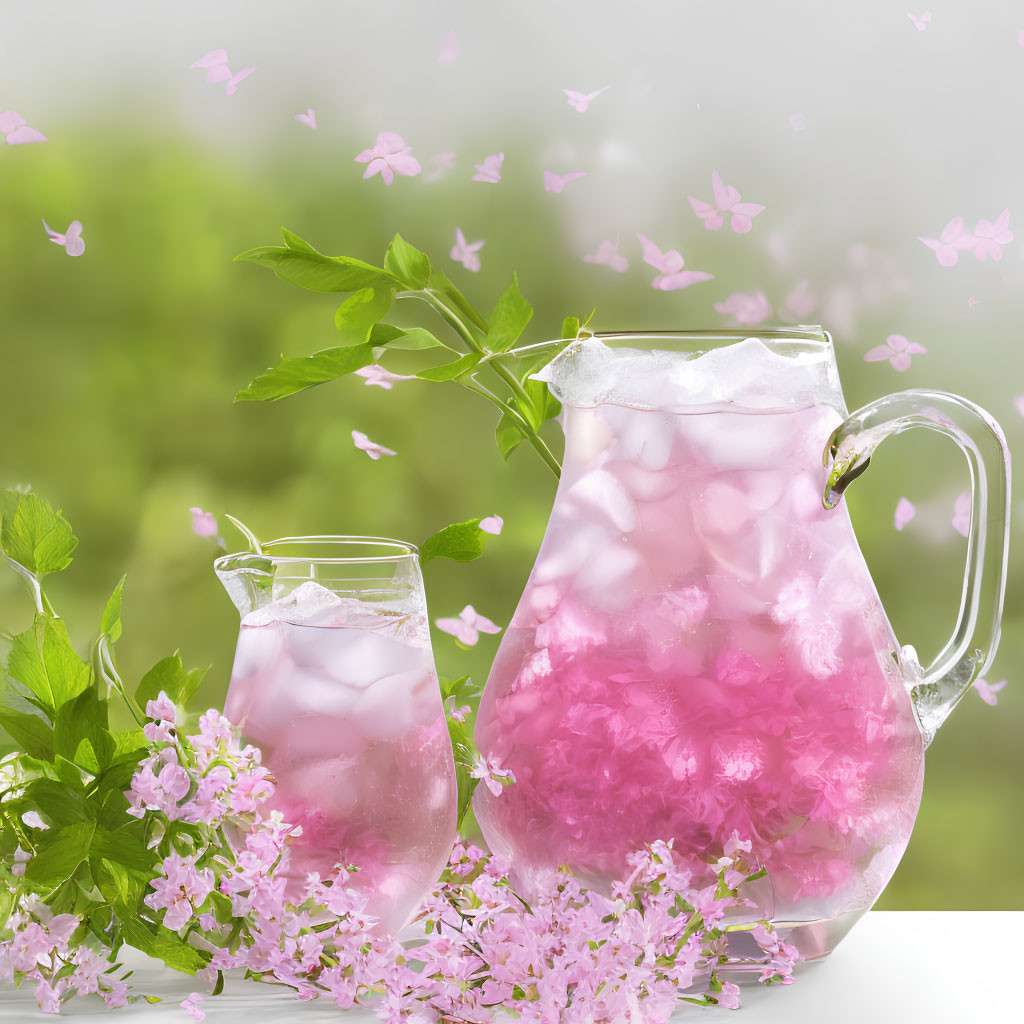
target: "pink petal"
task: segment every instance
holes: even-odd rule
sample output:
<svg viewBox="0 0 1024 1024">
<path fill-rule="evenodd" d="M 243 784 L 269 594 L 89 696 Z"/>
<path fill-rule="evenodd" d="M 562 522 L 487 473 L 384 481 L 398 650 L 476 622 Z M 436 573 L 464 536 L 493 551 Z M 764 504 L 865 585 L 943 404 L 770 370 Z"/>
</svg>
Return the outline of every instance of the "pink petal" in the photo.
<svg viewBox="0 0 1024 1024">
<path fill-rule="evenodd" d="M 484 518 L 480 521 L 479 528 L 484 532 L 494 535 L 499 535 L 503 527 L 503 518 L 497 515 L 493 515 Z"/>
<path fill-rule="evenodd" d="M 733 215 L 739 214 L 746 217 L 752 218 L 763 212 L 766 207 L 760 204 L 752 203 L 741 203 L 735 204 L 732 208 Z"/>
<path fill-rule="evenodd" d="M 212 83 L 216 83 L 230 79 L 231 75 L 231 71 L 227 65 L 223 64 L 210 68 L 205 75 L 205 80 L 208 84 Z"/>
<path fill-rule="evenodd" d="M 911 365 L 911 359 L 910 355 L 904 352 L 898 352 L 891 355 L 890 360 L 891 365 L 896 371 L 903 372 L 909 369 Z"/>
<path fill-rule="evenodd" d="M 748 233 L 752 227 L 752 222 L 750 218 L 746 216 L 734 214 L 731 217 L 731 226 L 734 233 L 742 234 Z"/>
<path fill-rule="evenodd" d="M 225 49 L 219 49 L 207 52 L 203 57 L 189 66 L 189 69 L 204 68 L 210 68 L 228 63 L 228 57 Z"/>
<path fill-rule="evenodd" d="M 457 34 L 455 30 L 449 30 L 442 38 L 438 60 L 441 63 L 448 63 L 453 62 L 458 59 L 458 45 Z"/>
<path fill-rule="evenodd" d="M 892 353 L 890 349 L 887 345 L 882 345 L 869 350 L 864 357 L 864 361 L 872 362 L 886 360 L 890 359 Z"/>
<path fill-rule="evenodd" d="M 669 291 L 682 289 L 703 281 L 712 280 L 714 275 L 696 271 L 683 271 L 657 278 L 651 283 L 656 290 Z"/>
<path fill-rule="evenodd" d="M 940 235 L 940 240 L 944 243 L 950 244 L 964 233 L 964 222 L 962 217 L 955 217 L 946 224 Z"/>
<path fill-rule="evenodd" d="M 712 172 L 712 183 L 715 206 L 721 211 L 725 211 L 729 205 L 730 195 L 717 171 Z M 736 194 L 736 200 L 740 196 Z"/>
<path fill-rule="evenodd" d="M 959 258 L 956 249 L 948 245 L 942 245 L 937 250 L 937 257 L 939 264 L 945 267 L 950 267 L 957 264 Z"/>
<path fill-rule="evenodd" d="M 0 113 L 0 134 L 6 135 L 27 124 L 24 118 L 14 110 L 8 110 Z"/>
<path fill-rule="evenodd" d="M 394 172 L 389 162 L 379 157 L 369 165 L 368 170 L 376 165 L 385 185 L 391 185 L 394 180 Z"/>
<path fill-rule="evenodd" d="M 234 95 L 236 91 L 239 83 L 250 75 L 256 70 L 255 66 L 244 69 L 230 78 L 226 85 L 225 91 L 227 96 Z"/>
<path fill-rule="evenodd" d="M 413 176 L 421 173 L 421 167 L 417 159 L 407 154 L 391 155 L 388 159 L 389 164 L 394 171 L 405 176 Z"/>
<path fill-rule="evenodd" d="M 460 614 L 461 619 L 478 631 L 490 634 L 495 634 L 501 631 L 501 627 L 497 626 L 494 622 L 476 612 L 472 605 L 467 605 Z"/>
<path fill-rule="evenodd" d="M 918 343 L 913 342 L 909 342 L 905 350 L 910 355 L 927 354 L 927 349 Z"/>
<path fill-rule="evenodd" d="M 643 261 L 661 271 L 665 270 L 665 262 L 664 255 L 658 247 L 641 233 L 637 232 L 637 237 L 641 242 L 643 254 Z"/>
<path fill-rule="evenodd" d="M 913 504 L 905 497 L 901 497 L 898 502 L 894 516 L 894 526 L 897 531 L 902 531 L 905 526 L 913 519 L 916 514 L 916 510 Z"/>
<path fill-rule="evenodd" d="M 17 145 L 44 142 L 48 141 L 47 137 L 37 130 L 26 125 L 26 126 L 18 128 L 8 134 L 6 139 L 7 145 Z"/>
<path fill-rule="evenodd" d="M 787 119 L 793 131 L 798 133 L 804 131 L 806 127 L 806 116 L 802 113 L 798 113 L 791 115 Z"/>
</svg>

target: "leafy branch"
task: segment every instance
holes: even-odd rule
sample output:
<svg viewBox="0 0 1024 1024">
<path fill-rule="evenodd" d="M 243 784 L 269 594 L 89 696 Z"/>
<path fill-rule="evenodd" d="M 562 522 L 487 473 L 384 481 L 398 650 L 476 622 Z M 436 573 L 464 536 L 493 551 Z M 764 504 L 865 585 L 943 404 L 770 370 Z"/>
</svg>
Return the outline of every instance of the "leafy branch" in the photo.
<svg viewBox="0 0 1024 1024">
<path fill-rule="evenodd" d="M 543 382 L 531 380 L 529 375 L 579 335 L 580 319 L 571 316 L 562 323 L 562 338 L 537 353 L 525 356 L 513 348 L 533 316 L 533 308 L 520 292 L 516 275 L 487 317 L 478 311 L 444 273 L 432 266 L 428 256 L 396 234 L 387 249 L 382 268 L 354 258 L 325 256 L 293 233 L 283 229 L 284 246 L 260 246 L 235 258 L 270 268 L 281 279 L 313 291 L 351 293 L 338 308 L 334 321 L 344 344 L 303 357 L 285 358 L 253 380 L 235 396 L 235 401 L 274 401 L 348 374 L 380 360 L 388 350 L 442 348 L 453 356 L 447 362 L 418 371 L 417 378 L 438 383 L 457 383 L 486 399 L 502 411 L 495 433 L 499 449 L 506 460 L 524 440 L 530 444 L 557 478 L 561 465 L 540 434 L 544 423 L 558 415 L 560 405 Z M 453 336 L 444 340 L 424 328 L 402 329 L 382 321 L 398 299 L 419 299 L 439 316 Z"/>
</svg>

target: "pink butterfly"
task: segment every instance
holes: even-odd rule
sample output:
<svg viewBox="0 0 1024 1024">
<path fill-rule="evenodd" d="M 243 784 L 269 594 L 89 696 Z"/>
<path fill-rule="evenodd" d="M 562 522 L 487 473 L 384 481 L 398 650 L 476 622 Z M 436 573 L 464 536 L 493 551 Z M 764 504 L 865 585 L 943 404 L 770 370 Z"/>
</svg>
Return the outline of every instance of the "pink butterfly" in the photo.
<svg viewBox="0 0 1024 1024">
<path fill-rule="evenodd" d="M 474 646 L 478 641 L 480 633 L 495 634 L 501 631 L 500 627 L 485 617 L 476 613 L 472 605 L 467 605 L 462 611 L 457 619 L 453 618 L 443 618 L 434 621 L 437 628 L 453 636 L 464 646 Z"/>
<path fill-rule="evenodd" d="M 599 95 L 610 87 L 606 86 L 587 94 L 578 91 L 567 89 L 562 89 L 563 93 L 567 96 L 569 105 L 578 112 L 582 113 L 587 111 L 591 102 Z"/>
<path fill-rule="evenodd" d="M 0 134 L 4 134 L 7 145 L 16 145 L 49 141 L 46 136 L 28 125 L 24 118 L 15 111 L 9 110 L 0 114 Z"/>
<path fill-rule="evenodd" d="M 918 16 L 908 12 L 907 16 L 913 23 L 916 29 L 920 31 L 924 31 L 930 22 L 932 17 L 931 12 L 925 12 Z"/>
<path fill-rule="evenodd" d="M 491 515 L 480 520 L 479 527 L 481 531 L 494 535 L 499 535 L 503 527 L 503 518 L 497 515 Z"/>
<path fill-rule="evenodd" d="M 978 260 L 983 261 L 990 256 L 995 261 L 1001 260 L 1002 254 L 1001 246 L 1013 241 L 1013 234 L 1009 228 L 1010 212 L 1005 208 L 994 223 L 984 220 L 978 220 L 974 230 L 975 241 L 974 254 Z"/>
<path fill-rule="evenodd" d="M 363 151 L 354 158 L 354 162 L 367 163 L 367 167 L 363 175 L 364 180 L 379 173 L 387 186 L 393 183 L 395 174 L 410 176 L 418 175 L 421 171 L 420 163 L 410 155 L 412 147 L 406 146 L 401 136 L 393 132 L 386 131 L 378 134 L 374 147 Z"/>
<path fill-rule="evenodd" d="M 391 390 L 394 382 L 416 379 L 412 376 L 395 374 L 376 363 L 359 369 L 353 372 L 364 379 L 366 386 L 377 386 L 387 390 Z"/>
<path fill-rule="evenodd" d="M 316 120 L 314 108 L 308 108 L 306 112 L 294 115 L 295 120 L 309 127 L 314 131 L 317 131 L 318 127 Z"/>
<path fill-rule="evenodd" d="M 84 253 L 85 245 L 81 235 L 83 229 L 80 221 L 76 220 L 72 222 L 65 233 L 59 233 L 53 230 L 43 218 L 42 223 L 51 241 L 56 244 L 61 245 L 69 256 L 79 256 Z"/>
<path fill-rule="evenodd" d="M 748 233 L 752 226 L 752 219 L 766 208 L 762 205 L 750 203 L 742 203 L 740 193 L 732 186 L 725 186 L 717 172 L 712 173 L 712 182 L 714 201 L 713 205 L 688 195 L 688 200 L 696 215 L 704 221 L 705 228 L 709 230 L 719 230 L 724 222 L 724 215 L 730 214 L 732 230 L 736 233 Z"/>
<path fill-rule="evenodd" d="M 970 492 L 962 492 L 957 498 L 954 505 L 954 515 L 951 521 L 955 530 L 966 538 L 970 533 L 972 498 Z"/>
<path fill-rule="evenodd" d="M 794 132 L 799 133 L 805 130 L 806 126 L 806 116 L 802 113 L 798 112 L 789 116 L 787 120 Z"/>
<path fill-rule="evenodd" d="M 192 527 L 193 531 L 196 535 L 201 537 L 216 536 L 218 532 L 216 517 L 211 513 L 206 512 L 198 507 L 192 507 L 190 511 L 192 519 Z"/>
<path fill-rule="evenodd" d="M 443 63 L 448 63 L 453 62 L 458 59 L 458 40 L 456 30 L 450 30 L 442 37 L 438 62 Z"/>
<path fill-rule="evenodd" d="M 589 263 L 606 265 L 612 270 L 618 273 L 624 273 L 628 268 L 628 259 L 618 252 L 618 241 L 604 240 L 599 243 L 596 253 L 583 255 L 582 260 Z"/>
<path fill-rule="evenodd" d="M 199 60 L 190 65 L 188 69 L 206 69 L 206 83 L 225 82 L 225 93 L 230 96 L 236 92 L 239 83 L 255 71 L 257 67 L 248 67 L 233 75 L 228 66 L 228 58 L 225 49 L 218 49 L 207 53 Z"/>
<path fill-rule="evenodd" d="M 905 497 L 901 497 L 898 502 L 894 515 L 894 526 L 897 531 L 902 531 L 905 526 L 913 519 L 916 514 L 915 506 Z"/>
<path fill-rule="evenodd" d="M 469 244 L 460 227 L 456 227 L 456 242 L 450 252 L 450 258 L 460 264 L 469 271 L 476 272 L 480 270 L 480 259 L 477 252 L 485 244 L 484 240 L 479 240 Z"/>
<path fill-rule="evenodd" d="M 784 301 L 785 308 L 800 320 L 805 320 L 817 308 L 818 302 L 808 291 L 809 285 L 808 280 L 801 280 L 790 293 Z"/>
<path fill-rule="evenodd" d="M 969 309 L 973 307 L 978 304 L 978 300 L 972 297 L 968 297 L 967 304 Z"/>
<path fill-rule="evenodd" d="M 927 350 L 918 343 L 911 342 L 900 334 L 891 334 L 886 339 L 886 344 L 871 349 L 864 357 L 864 361 L 870 362 L 888 360 L 895 370 L 902 372 L 910 368 L 912 355 L 926 354 Z"/>
<path fill-rule="evenodd" d="M 724 315 L 731 315 L 740 325 L 753 325 L 761 322 L 771 315 L 772 309 L 770 304 L 763 292 L 759 291 L 751 294 L 739 292 L 732 293 L 722 302 L 714 303 L 714 309 Z"/>
<path fill-rule="evenodd" d="M 378 460 L 383 456 L 393 456 L 397 454 L 396 452 L 383 446 L 370 441 L 368 437 L 365 433 L 353 430 L 351 434 L 354 444 L 356 448 L 365 452 L 374 461 Z"/>
<path fill-rule="evenodd" d="M 999 703 L 996 694 L 1005 688 L 1008 682 L 1005 679 L 993 684 L 989 684 L 983 678 L 979 678 L 972 683 L 972 687 L 977 691 L 981 699 L 987 704 L 991 706 L 995 706 Z"/>
<path fill-rule="evenodd" d="M 497 153 L 486 156 L 482 163 L 475 165 L 475 172 L 471 180 L 497 184 L 501 179 L 501 169 L 504 158 L 504 153 Z"/>
<path fill-rule="evenodd" d="M 663 253 L 654 243 L 638 232 L 637 237 L 641 241 L 644 261 L 660 272 L 651 283 L 653 288 L 666 291 L 677 290 L 699 282 L 713 279 L 713 275 L 704 272 L 683 270 L 685 263 L 683 258 L 677 250 L 669 250 Z"/>
<path fill-rule="evenodd" d="M 551 193 L 561 193 L 565 185 L 571 181 L 586 176 L 586 172 L 572 172 L 563 176 L 557 175 L 550 171 L 546 170 L 543 172 L 544 180 L 544 190 Z"/>
<path fill-rule="evenodd" d="M 965 231 L 963 217 L 955 217 L 944 227 L 938 239 L 918 236 L 920 241 L 935 252 L 938 263 L 946 268 L 957 264 L 959 257 L 959 251 L 976 247 L 977 240 Z"/>
</svg>

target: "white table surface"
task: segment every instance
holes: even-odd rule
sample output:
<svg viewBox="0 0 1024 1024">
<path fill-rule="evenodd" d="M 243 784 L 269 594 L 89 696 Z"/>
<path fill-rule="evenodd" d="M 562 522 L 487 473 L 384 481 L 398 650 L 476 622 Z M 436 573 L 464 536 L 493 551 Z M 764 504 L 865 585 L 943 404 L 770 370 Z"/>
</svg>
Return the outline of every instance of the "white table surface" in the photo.
<svg viewBox="0 0 1024 1024">
<path fill-rule="evenodd" d="M 681 1008 L 674 1022 L 728 1020 L 741 1024 L 956 1024 L 1024 1024 L 1024 911 L 1000 912 L 870 912 L 827 960 L 806 966 L 790 987 L 743 987 L 743 1008 L 732 1013 L 721 1009 Z M 226 986 L 225 994 L 205 1000 L 206 1023 L 277 1024 L 281 1022 L 352 1024 L 376 1024 L 377 1019 L 369 1010 L 340 1011 L 328 1000 L 300 1001 L 268 986 L 233 979 Z M 164 997 L 166 1002 L 153 1005 L 142 1003 L 111 1012 L 80 999 L 81 1010 L 74 1012 L 75 1002 L 64 1012 L 80 1019 L 104 1019 L 113 1024 L 191 1024 L 191 1019 L 178 1004 L 193 987 L 192 980 L 151 961 L 137 970 L 134 979 L 139 989 Z M 56 1018 L 38 1011 L 31 991 L 0 985 L 0 1020 L 16 1022 L 52 1021 Z"/>
</svg>

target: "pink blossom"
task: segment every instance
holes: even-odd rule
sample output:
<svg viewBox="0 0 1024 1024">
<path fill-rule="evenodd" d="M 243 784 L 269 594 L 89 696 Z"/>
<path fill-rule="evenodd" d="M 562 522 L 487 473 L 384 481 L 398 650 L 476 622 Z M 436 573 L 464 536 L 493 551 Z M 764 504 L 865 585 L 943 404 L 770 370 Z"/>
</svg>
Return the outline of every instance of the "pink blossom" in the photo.
<svg viewBox="0 0 1024 1024">
<path fill-rule="evenodd" d="M 214 514 L 206 512 L 199 507 L 191 507 L 190 511 L 192 518 L 192 529 L 195 534 L 200 537 L 217 536 L 218 530 L 216 518 Z"/>
<path fill-rule="evenodd" d="M 11 868 L 10 868 L 12 875 L 19 877 L 24 876 L 27 864 L 31 857 L 30 853 L 18 845 L 13 854 Z"/>
<path fill-rule="evenodd" d="M 383 446 L 371 441 L 365 433 L 353 430 L 351 434 L 355 447 L 360 450 L 365 451 L 370 458 L 375 461 L 379 460 L 382 456 L 393 456 L 397 454 L 396 452 Z"/>
<path fill-rule="evenodd" d="M 197 992 L 192 992 L 179 1004 L 197 1024 L 201 1024 L 207 1014 L 199 1007 L 204 999 L 203 995 Z"/>
<path fill-rule="evenodd" d="M 1007 686 L 1007 681 L 1005 679 L 995 683 L 990 684 L 984 679 L 980 677 L 974 681 L 972 685 L 983 701 L 990 706 L 996 706 L 998 702 L 996 694 Z"/>
<path fill-rule="evenodd" d="M 902 531 L 905 526 L 913 519 L 916 514 L 916 510 L 913 504 L 905 497 L 901 497 L 897 504 L 894 516 L 894 526 L 897 531 Z"/>
<path fill-rule="evenodd" d="M 184 927 L 215 888 L 215 877 L 208 867 L 198 872 L 195 867 L 195 858 L 186 858 L 174 853 L 163 860 L 162 875 L 149 882 L 153 891 L 143 901 L 154 910 L 165 909 L 164 926 L 173 931 L 178 931 Z"/>
<path fill-rule="evenodd" d="M 713 275 L 704 272 L 683 270 L 685 263 L 678 250 L 669 250 L 663 253 L 654 243 L 641 234 L 636 234 L 642 245 L 644 261 L 659 271 L 659 275 L 651 282 L 654 289 L 667 291 L 681 289 L 699 282 L 713 279 Z"/>
<path fill-rule="evenodd" d="M 976 243 L 974 249 L 974 254 L 978 260 L 983 261 L 990 257 L 995 261 L 1001 260 L 1002 256 L 1001 246 L 1013 242 L 1013 234 L 1009 227 L 1010 212 L 1005 208 L 994 223 L 984 220 L 978 220 L 973 233 Z"/>
<path fill-rule="evenodd" d="M 165 691 L 161 690 L 156 700 L 151 700 L 147 702 L 145 711 L 148 718 L 167 722 L 173 725 L 177 722 L 177 708 Z"/>
<path fill-rule="evenodd" d="M 491 515 L 480 520 L 479 528 L 484 532 L 494 535 L 499 535 L 502 530 L 504 521 L 501 516 L 496 515 Z"/>
<path fill-rule="evenodd" d="M 751 203 L 743 203 L 739 192 L 732 186 L 725 186 L 717 172 L 712 172 L 712 184 L 714 200 L 713 204 L 688 196 L 688 200 L 695 214 L 704 221 L 705 228 L 709 230 L 718 230 L 724 225 L 724 216 L 729 215 L 732 229 L 735 233 L 748 233 L 752 226 L 752 219 L 765 209 L 763 205 Z"/>
<path fill-rule="evenodd" d="M 39 1008 L 45 1013 L 60 1014 L 61 996 L 69 990 L 69 983 L 67 979 L 61 979 L 52 984 L 44 979 L 40 979 L 36 984 L 35 994 Z"/>
<path fill-rule="evenodd" d="M 47 141 L 47 137 L 35 129 L 29 126 L 23 117 L 13 110 L 8 110 L 0 114 L 0 134 L 5 136 L 6 145 L 16 145 L 43 142 Z"/>
<path fill-rule="evenodd" d="M 543 173 L 545 191 L 553 193 L 561 193 L 565 185 L 571 181 L 586 176 L 586 172 L 572 172 L 561 176 L 557 175 L 550 171 L 546 170 Z"/>
<path fill-rule="evenodd" d="M 587 111 L 591 102 L 599 95 L 610 87 L 606 86 L 590 93 L 583 93 L 575 90 L 567 89 L 562 89 L 563 93 L 567 96 L 569 105 L 579 113 L 583 113 Z"/>
<path fill-rule="evenodd" d="M 238 84 L 255 71 L 257 67 L 248 67 L 233 75 L 228 65 L 228 58 L 225 49 L 210 51 L 197 61 L 190 65 L 188 69 L 206 69 L 206 83 L 214 83 L 225 82 L 225 91 L 228 96 L 233 95 L 237 90 Z"/>
<path fill-rule="evenodd" d="M 450 258 L 454 261 L 459 263 L 466 269 L 473 272 L 480 271 L 480 259 L 478 253 L 479 249 L 485 244 L 484 240 L 478 240 L 469 244 L 460 227 L 455 227 L 456 241 L 450 252 Z"/>
<path fill-rule="evenodd" d="M 459 54 L 458 49 L 458 40 L 456 30 L 448 30 L 442 38 L 438 60 L 439 63 L 451 63 L 458 59 Z"/>
<path fill-rule="evenodd" d="M 379 173 L 386 185 L 392 184 L 395 174 L 414 176 L 422 172 L 419 162 L 410 155 L 411 149 L 398 134 L 389 131 L 385 131 L 378 134 L 374 148 L 364 150 L 354 158 L 355 162 L 366 163 L 367 167 L 363 175 L 364 180 Z"/>
<path fill-rule="evenodd" d="M 971 520 L 972 498 L 970 492 L 962 492 L 957 498 L 954 507 L 954 513 L 952 524 L 955 530 L 965 537 L 969 536 Z"/>
<path fill-rule="evenodd" d="M 462 611 L 458 619 L 446 618 L 435 620 L 437 628 L 453 636 L 465 646 L 473 646 L 478 642 L 480 633 L 495 634 L 501 631 L 500 627 L 487 618 L 476 613 L 472 605 L 467 605 Z"/>
<path fill-rule="evenodd" d="M 924 12 L 919 16 L 908 12 L 907 16 L 912 22 L 915 28 L 919 31 L 924 31 L 927 27 L 931 20 L 932 16 L 931 12 Z"/>
<path fill-rule="evenodd" d="M 788 295 L 784 301 L 785 308 L 799 320 L 804 321 L 811 315 L 818 306 L 818 302 L 809 292 L 809 281 L 801 280 Z"/>
<path fill-rule="evenodd" d="M 355 375 L 362 377 L 366 386 L 377 386 L 386 390 L 391 390 L 395 382 L 416 379 L 411 375 L 403 375 L 394 373 L 377 364 L 373 364 L 354 371 Z"/>
<path fill-rule="evenodd" d="M 49 237 L 50 241 L 63 247 L 69 256 L 81 256 L 85 250 L 85 243 L 81 236 L 83 228 L 81 222 L 77 220 L 72 221 L 65 233 L 60 233 L 53 230 L 44 219 L 42 223 Z"/>
<path fill-rule="evenodd" d="M 806 118 L 804 114 L 800 112 L 788 116 L 787 121 L 794 132 L 799 133 L 805 130 L 806 126 Z"/>
<path fill-rule="evenodd" d="M 959 251 L 975 248 L 977 239 L 965 231 L 963 217 L 955 217 L 948 222 L 941 232 L 939 239 L 928 237 L 919 237 L 920 241 L 935 252 L 938 263 L 946 268 L 957 264 L 959 257 Z"/>
<path fill-rule="evenodd" d="M 486 156 L 483 162 L 475 165 L 475 172 L 471 180 L 489 183 L 498 183 L 501 179 L 501 169 L 504 158 L 504 153 L 497 153 Z"/>
<path fill-rule="evenodd" d="M 492 794 L 496 796 L 500 795 L 505 785 L 505 779 L 512 783 L 516 781 L 515 776 L 511 769 L 502 767 L 496 758 L 491 757 L 487 759 L 478 758 L 470 773 L 470 777 L 482 780 Z"/>
<path fill-rule="evenodd" d="M 714 993 L 719 1006 L 730 1009 L 737 1009 L 741 1006 L 740 995 L 740 989 L 736 984 L 723 981 L 721 991 Z"/>
<path fill-rule="evenodd" d="M 582 256 L 582 260 L 589 263 L 606 265 L 609 269 L 619 273 L 624 273 L 628 268 L 628 259 L 618 252 L 618 241 L 604 240 L 599 243 L 596 253 L 592 254 L 588 253 Z"/>
<path fill-rule="evenodd" d="M 864 357 L 864 361 L 872 362 L 888 360 L 895 371 L 903 372 L 911 367 L 911 355 L 926 354 L 928 350 L 919 344 L 910 341 L 900 334 L 894 334 L 887 336 L 885 344 L 869 350 Z"/>
<path fill-rule="evenodd" d="M 740 324 L 746 326 L 753 325 L 761 322 L 771 315 L 772 310 L 771 305 L 762 291 L 754 293 L 733 292 L 724 301 L 714 304 L 714 309 L 721 314 L 731 316 Z"/>
<path fill-rule="evenodd" d="M 314 131 L 318 131 L 318 125 L 316 119 L 314 108 L 308 108 L 306 112 L 294 115 L 295 120 L 309 127 Z"/>
</svg>

